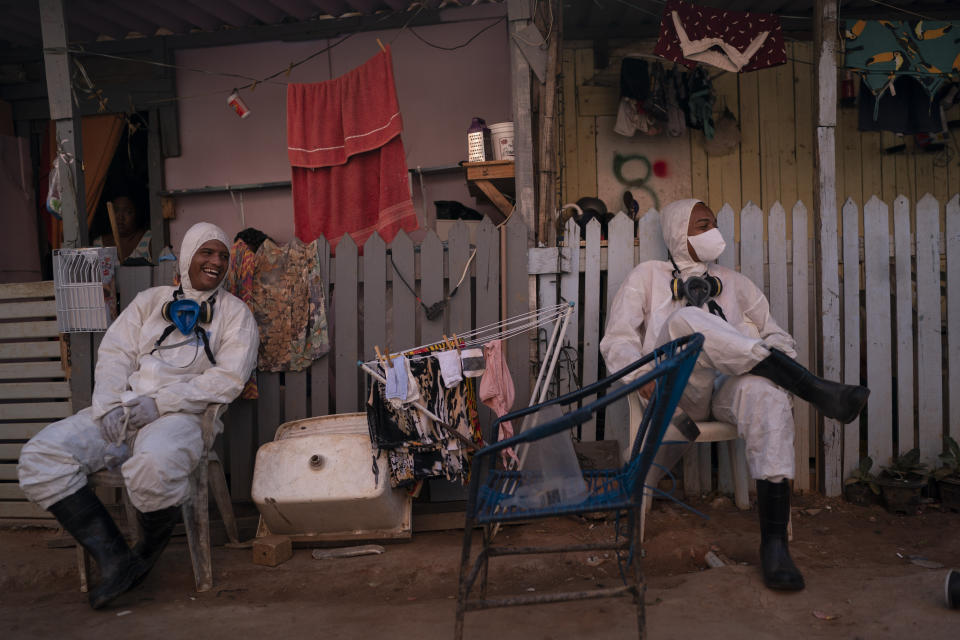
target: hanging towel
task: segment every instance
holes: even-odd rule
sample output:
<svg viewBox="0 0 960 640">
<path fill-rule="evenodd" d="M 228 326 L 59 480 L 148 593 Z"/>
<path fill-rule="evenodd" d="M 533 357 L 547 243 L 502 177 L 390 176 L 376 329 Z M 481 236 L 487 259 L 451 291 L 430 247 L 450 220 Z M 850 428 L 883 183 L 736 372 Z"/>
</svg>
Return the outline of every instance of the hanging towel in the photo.
<svg viewBox="0 0 960 640">
<path fill-rule="evenodd" d="M 388 48 L 363 65 L 335 79 L 320 83 L 288 85 L 287 98 L 288 155 L 292 168 L 292 187 L 296 236 L 307 243 L 324 235 L 333 248 L 345 233 L 360 247 L 375 230 L 389 243 L 400 229 L 410 231 L 419 227 L 410 195 L 406 160 L 400 135 L 402 124 L 393 77 L 391 52 Z"/>
<path fill-rule="evenodd" d="M 515 398 L 515 388 L 505 357 L 502 340 L 493 340 L 483 346 L 486 368 L 480 383 L 479 394 L 481 402 L 492 409 L 499 417 L 510 411 Z M 499 425 L 498 441 L 505 440 L 514 434 L 512 425 L 509 420 Z M 505 463 L 508 456 L 517 459 L 512 449 L 507 449 L 503 456 Z"/>
<path fill-rule="evenodd" d="M 723 10 L 699 6 L 680 0 L 666 0 L 660 24 L 659 38 L 653 52 L 657 55 L 692 68 L 699 62 L 712 65 L 730 72 L 745 72 L 786 64 L 786 53 L 781 24 L 778 17 L 774 14 Z"/>
<path fill-rule="evenodd" d="M 460 354 L 456 349 L 437 352 L 433 354 L 439 363 L 444 387 L 448 389 L 452 388 L 458 385 L 463 379 L 461 368 Z"/>
</svg>

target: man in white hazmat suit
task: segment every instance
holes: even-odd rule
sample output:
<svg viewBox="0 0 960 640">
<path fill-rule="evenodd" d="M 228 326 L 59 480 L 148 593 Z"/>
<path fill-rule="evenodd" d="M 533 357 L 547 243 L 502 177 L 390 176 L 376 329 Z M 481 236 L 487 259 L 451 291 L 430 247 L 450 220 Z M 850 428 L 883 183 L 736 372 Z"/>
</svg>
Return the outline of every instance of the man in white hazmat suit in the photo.
<svg viewBox="0 0 960 640">
<path fill-rule="evenodd" d="M 202 454 L 201 418 L 210 403 L 229 403 L 238 396 L 256 363 L 259 338 L 255 320 L 244 303 L 220 288 L 229 265 L 228 238 L 220 228 L 207 222 L 191 226 L 183 240 L 178 264 L 182 287 L 160 286 L 140 292 L 107 330 L 98 352 L 92 406 L 46 427 L 23 447 L 17 468 L 23 494 L 52 513 L 66 530 L 95 557 L 102 579 L 89 593 L 90 606 L 97 609 L 142 581 L 167 544 L 189 490 L 189 476 Z M 119 466 L 144 533 L 135 548 L 131 551 L 110 515 L 87 484 L 86 475 L 107 467 Z"/>
<path fill-rule="evenodd" d="M 765 585 L 773 589 L 798 590 L 804 587 L 803 579 L 788 553 L 786 529 L 790 511 L 789 479 L 794 477 L 794 427 L 790 392 L 811 403 L 825 415 L 847 424 L 858 417 L 870 391 L 864 387 L 839 384 L 818 378 L 793 359 L 796 355 L 793 338 L 772 319 L 766 297 L 746 276 L 713 263 L 726 247 L 712 211 L 697 199 L 672 202 L 663 209 L 661 223 L 670 260 L 642 262 L 630 272 L 613 300 L 600 348 L 609 370 L 616 371 L 674 338 L 700 331 L 705 337 L 704 346 L 678 406 L 695 421 L 710 418 L 735 424 L 745 441 L 748 466 L 756 481 L 761 530 L 761 561 Z M 652 384 L 640 391 L 647 398 L 652 391 Z"/>
</svg>

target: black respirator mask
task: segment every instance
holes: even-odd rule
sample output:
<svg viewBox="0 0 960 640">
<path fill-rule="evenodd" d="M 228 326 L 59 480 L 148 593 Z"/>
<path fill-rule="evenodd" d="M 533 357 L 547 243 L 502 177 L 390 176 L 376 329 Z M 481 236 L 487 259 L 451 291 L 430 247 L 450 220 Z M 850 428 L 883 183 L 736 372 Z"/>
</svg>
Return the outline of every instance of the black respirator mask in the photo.
<svg viewBox="0 0 960 640">
<path fill-rule="evenodd" d="M 687 306 L 701 307 L 707 303 L 709 312 L 726 320 L 723 310 L 714 299 L 721 294 L 723 287 L 722 281 L 717 277 L 707 273 L 701 276 L 690 276 L 684 280 L 680 276 L 680 271 L 672 257 L 667 254 L 674 268 L 673 275 L 671 282 L 671 293 L 674 300 L 686 300 Z"/>
</svg>

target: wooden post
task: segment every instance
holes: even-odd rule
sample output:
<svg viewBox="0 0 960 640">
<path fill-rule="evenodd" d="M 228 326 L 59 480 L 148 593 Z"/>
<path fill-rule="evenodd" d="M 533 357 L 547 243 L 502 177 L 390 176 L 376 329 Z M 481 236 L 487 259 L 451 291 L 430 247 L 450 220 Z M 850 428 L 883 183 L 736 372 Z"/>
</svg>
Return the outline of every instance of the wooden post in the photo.
<svg viewBox="0 0 960 640">
<path fill-rule="evenodd" d="M 551 32 L 547 60 L 547 69 L 544 88 L 541 94 L 541 110 L 539 167 L 539 197 L 538 204 L 539 220 L 538 237 L 541 243 L 551 246 L 556 246 L 556 226 L 554 217 L 557 213 L 556 196 L 556 137 L 557 131 L 555 115 L 557 100 L 557 61 L 559 56 L 560 28 L 562 21 L 561 13 L 562 9 L 561 4 L 555 0 L 549 0 L 552 8 L 548 14 L 554 22 L 546 28 Z"/>
<path fill-rule="evenodd" d="M 836 184 L 835 180 L 837 104 L 836 93 L 837 76 L 836 65 L 838 0 L 816 0 L 814 21 L 815 61 L 815 109 L 817 116 L 815 135 L 815 205 L 814 210 L 816 234 L 816 299 L 820 321 L 817 326 L 818 334 L 818 349 L 822 376 L 831 380 L 841 380 L 840 309 L 839 291 Z M 836 420 L 824 419 L 822 434 L 822 488 L 826 496 L 838 496 L 842 490 L 842 426 Z M 847 366 L 859 366 L 858 362 Z"/>
<path fill-rule="evenodd" d="M 537 227 L 535 213 L 531 111 L 531 92 L 530 67 L 512 36 L 532 23 L 528 0 L 508 0 L 508 11 L 512 81 L 512 96 L 514 128 L 516 211 L 520 213 L 527 229 L 528 237 L 528 246 L 535 246 L 535 235 Z"/>
<path fill-rule="evenodd" d="M 62 175 L 62 192 L 63 248 L 74 248 L 85 246 L 88 242 L 82 157 L 80 118 L 74 107 L 71 88 L 70 57 L 66 50 L 68 42 L 64 9 L 64 0 L 39 0 L 41 27 L 44 50 L 45 74 L 51 120 L 55 122 L 56 152 L 65 161 L 61 168 L 65 171 Z"/>
<path fill-rule="evenodd" d="M 70 57 L 66 50 L 68 41 L 63 0 L 39 0 L 39 5 L 44 52 L 45 74 L 51 120 L 55 122 L 55 152 L 61 159 L 61 191 L 63 231 L 63 248 L 78 248 L 87 245 L 89 241 L 86 214 L 82 153 L 80 118 L 72 99 Z M 93 365 L 93 345 L 90 333 L 77 333 L 70 336 L 70 379 L 72 410 L 77 411 L 90 405 L 92 393 Z"/>
</svg>

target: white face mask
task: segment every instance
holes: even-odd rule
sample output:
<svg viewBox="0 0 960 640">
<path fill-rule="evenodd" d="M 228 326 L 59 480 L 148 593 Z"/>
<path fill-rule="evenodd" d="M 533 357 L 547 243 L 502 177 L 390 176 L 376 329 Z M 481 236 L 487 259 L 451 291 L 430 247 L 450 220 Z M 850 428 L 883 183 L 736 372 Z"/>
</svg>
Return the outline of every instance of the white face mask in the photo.
<svg viewBox="0 0 960 640">
<path fill-rule="evenodd" d="M 725 242 L 719 229 L 715 228 L 706 232 L 692 236 L 688 236 L 688 241 L 696 253 L 698 259 L 702 262 L 711 262 L 717 259 L 723 252 L 725 248 Z"/>
</svg>

